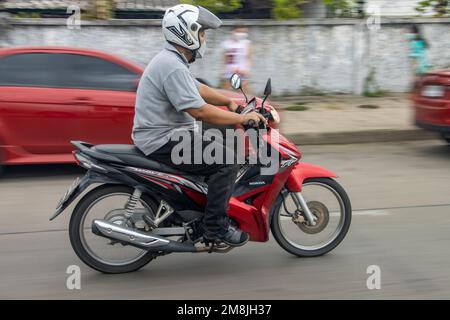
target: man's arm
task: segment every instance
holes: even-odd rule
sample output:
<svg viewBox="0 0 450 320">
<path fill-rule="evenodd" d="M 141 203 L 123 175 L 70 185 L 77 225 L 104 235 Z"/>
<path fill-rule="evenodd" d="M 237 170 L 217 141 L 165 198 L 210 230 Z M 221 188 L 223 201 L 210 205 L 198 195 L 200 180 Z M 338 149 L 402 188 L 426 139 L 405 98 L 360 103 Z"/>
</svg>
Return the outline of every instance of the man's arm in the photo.
<svg viewBox="0 0 450 320">
<path fill-rule="evenodd" d="M 202 85 L 197 85 L 188 71 L 179 69 L 168 75 L 163 85 L 163 89 L 167 95 L 168 99 L 178 112 L 185 111 L 197 120 L 203 121 L 215 125 L 229 125 L 246 124 L 250 119 L 257 123 L 261 121 L 266 122 L 266 119 L 259 114 L 255 112 L 243 115 L 223 110 L 214 106 L 206 101 L 199 92 L 202 86 L 202 92 L 206 87 L 206 97 L 210 100 L 221 105 L 226 100 L 230 103 L 230 99 L 218 93 L 213 89 Z"/>
<path fill-rule="evenodd" d="M 227 97 L 216 90 L 206 85 L 202 84 L 198 87 L 199 92 L 201 96 L 208 104 L 216 106 L 226 106 L 230 111 L 234 112 L 238 106 L 237 105 L 233 100 Z"/>
<path fill-rule="evenodd" d="M 199 108 L 188 108 L 184 110 L 197 120 L 206 122 L 210 124 L 217 125 L 228 125 L 247 124 L 251 119 L 256 123 L 263 122 L 267 124 L 267 120 L 259 113 L 253 112 L 243 115 L 232 112 L 226 111 L 216 107 L 210 104 L 206 104 Z"/>
</svg>

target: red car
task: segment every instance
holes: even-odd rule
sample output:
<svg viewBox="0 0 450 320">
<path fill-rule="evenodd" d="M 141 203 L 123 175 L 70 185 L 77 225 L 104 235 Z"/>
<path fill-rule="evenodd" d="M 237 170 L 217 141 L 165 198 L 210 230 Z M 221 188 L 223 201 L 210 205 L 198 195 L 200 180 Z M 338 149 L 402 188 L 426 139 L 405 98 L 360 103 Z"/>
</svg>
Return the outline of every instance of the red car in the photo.
<svg viewBox="0 0 450 320">
<path fill-rule="evenodd" d="M 70 140 L 81 140 L 96 144 L 132 144 L 131 133 L 134 113 L 135 93 L 143 67 L 106 53 L 91 50 L 55 47 L 28 47 L 22 48 L 0 49 L 0 164 L 72 163 L 74 159 L 71 153 L 74 147 L 70 144 Z M 226 91 L 227 95 L 236 97 L 236 93 Z"/>
<path fill-rule="evenodd" d="M 417 82 L 413 92 L 413 99 L 415 111 L 415 121 L 416 125 L 422 128 L 440 133 L 445 140 L 450 143 L 450 69 L 429 73 L 424 76 Z"/>
</svg>

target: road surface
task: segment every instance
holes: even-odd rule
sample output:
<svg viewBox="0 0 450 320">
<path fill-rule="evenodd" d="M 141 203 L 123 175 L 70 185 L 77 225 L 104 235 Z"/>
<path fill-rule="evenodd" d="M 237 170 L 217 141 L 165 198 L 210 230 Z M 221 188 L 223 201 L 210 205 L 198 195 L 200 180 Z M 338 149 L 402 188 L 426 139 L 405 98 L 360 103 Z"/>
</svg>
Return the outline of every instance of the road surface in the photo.
<svg viewBox="0 0 450 320">
<path fill-rule="evenodd" d="M 54 222 L 47 221 L 57 202 L 73 179 L 83 174 L 83 170 L 71 165 L 11 167 L 0 180 L 0 298 L 61 299 L 253 299 L 347 299 L 450 298 L 450 147 L 438 141 L 404 143 L 319 146 L 300 146 L 304 161 L 321 165 L 340 174 L 338 180 L 346 189 L 353 203 L 354 216 L 350 232 L 341 245 L 328 255 L 313 259 L 297 258 L 286 253 L 272 240 L 267 243 L 252 243 L 225 254 L 174 254 L 156 259 L 138 272 L 121 275 L 105 275 L 89 269 L 76 256 L 71 248 L 66 230 L 72 206 Z M 79 265 L 81 269 L 81 290 L 68 290 L 66 268 L 71 265 Z M 381 289 L 368 290 L 367 284 L 369 266 L 379 266 Z"/>
</svg>

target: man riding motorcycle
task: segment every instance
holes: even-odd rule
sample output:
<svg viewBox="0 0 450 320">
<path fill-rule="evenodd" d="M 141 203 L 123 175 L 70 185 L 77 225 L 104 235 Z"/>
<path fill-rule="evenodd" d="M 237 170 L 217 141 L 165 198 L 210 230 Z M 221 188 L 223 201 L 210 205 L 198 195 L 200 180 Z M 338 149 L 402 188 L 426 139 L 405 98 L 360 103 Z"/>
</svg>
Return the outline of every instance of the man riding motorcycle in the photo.
<svg viewBox="0 0 450 320">
<path fill-rule="evenodd" d="M 196 120 L 203 121 L 212 125 L 231 125 L 246 124 L 251 121 L 257 124 L 261 121 L 267 123 L 266 119 L 259 113 L 253 112 L 243 115 L 236 113 L 238 106 L 229 98 L 221 94 L 216 90 L 198 82 L 189 71 L 189 64 L 205 56 L 206 40 L 205 30 L 219 28 L 222 23 L 220 19 L 203 7 L 181 4 L 167 9 L 162 22 L 162 28 L 166 43 L 163 50 L 153 58 L 145 70 L 139 83 L 136 99 L 135 114 L 132 137 L 135 145 L 148 157 L 186 172 L 207 177 L 208 190 L 204 221 L 204 237 L 206 241 L 225 243 L 232 246 L 239 246 L 245 244 L 249 238 L 248 234 L 230 226 L 226 213 L 229 200 L 233 190 L 238 170 L 237 164 L 226 164 L 225 155 L 235 151 L 225 148 L 225 141 L 203 141 L 202 133 L 198 131 Z M 190 163 L 174 164 L 171 155 L 173 147 L 181 142 L 171 140 L 172 135 L 179 130 L 189 130 L 191 148 Z M 194 164 L 194 152 L 202 152 L 208 145 L 220 143 L 223 150 L 224 160 L 220 163 L 207 164 L 203 163 Z M 227 106 L 229 111 L 220 109 L 215 106 Z"/>
</svg>

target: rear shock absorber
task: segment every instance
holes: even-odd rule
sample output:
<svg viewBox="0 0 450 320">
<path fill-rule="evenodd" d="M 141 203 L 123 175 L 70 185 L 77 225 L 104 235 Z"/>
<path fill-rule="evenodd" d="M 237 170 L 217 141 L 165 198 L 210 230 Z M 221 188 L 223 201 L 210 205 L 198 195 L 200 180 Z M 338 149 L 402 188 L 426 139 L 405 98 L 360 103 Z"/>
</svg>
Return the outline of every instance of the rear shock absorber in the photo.
<svg viewBox="0 0 450 320">
<path fill-rule="evenodd" d="M 142 191 L 136 188 L 133 193 L 130 197 L 125 207 L 126 214 L 125 212 L 126 220 L 126 224 L 130 220 L 133 215 L 135 208 L 136 208 L 142 194 Z"/>
</svg>

